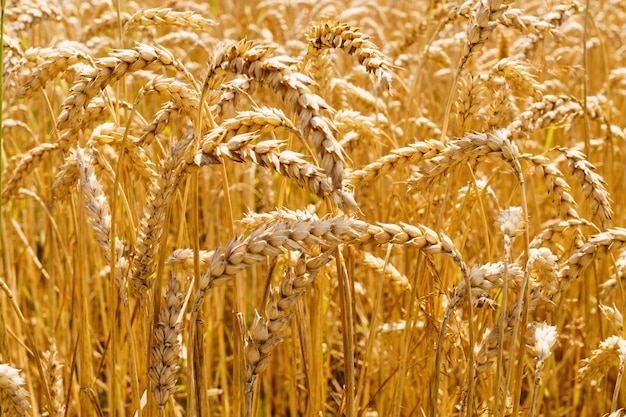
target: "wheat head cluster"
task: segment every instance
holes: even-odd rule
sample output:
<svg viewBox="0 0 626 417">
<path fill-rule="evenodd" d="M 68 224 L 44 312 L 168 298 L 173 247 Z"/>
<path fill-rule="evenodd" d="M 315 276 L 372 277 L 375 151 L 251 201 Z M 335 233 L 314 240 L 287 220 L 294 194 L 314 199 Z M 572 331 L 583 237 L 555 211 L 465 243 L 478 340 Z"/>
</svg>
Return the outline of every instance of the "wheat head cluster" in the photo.
<svg viewBox="0 0 626 417">
<path fill-rule="evenodd" d="M 624 327 L 626 258 L 626 4 L 620 0 L 470 0 L 466 1 L 330 0 L 85 1 L 2 0 L 0 291 L 0 416 L 359 416 L 623 416 L 625 404 L 626 331 Z"/>
</svg>

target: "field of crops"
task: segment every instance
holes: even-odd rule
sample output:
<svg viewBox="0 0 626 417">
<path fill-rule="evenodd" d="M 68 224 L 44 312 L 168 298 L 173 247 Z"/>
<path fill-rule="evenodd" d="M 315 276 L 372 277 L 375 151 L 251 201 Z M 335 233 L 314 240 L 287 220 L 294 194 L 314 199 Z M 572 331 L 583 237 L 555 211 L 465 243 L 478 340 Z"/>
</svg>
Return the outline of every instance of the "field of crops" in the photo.
<svg viewBox="0 0 626 417">
<path fill-rule="evenodd" d="M 618 0 L 583 2 L 540 0 L 414 1 L 243 0 L 221 1 L 2 1 L 0 303 L 0 416 L 345 416 L 349 417 L 450 416 L 624 416 L 626 394 L 622 381 L 626 362 L 625 297 L 626 257 L 626 3 Z"/>
</svg>

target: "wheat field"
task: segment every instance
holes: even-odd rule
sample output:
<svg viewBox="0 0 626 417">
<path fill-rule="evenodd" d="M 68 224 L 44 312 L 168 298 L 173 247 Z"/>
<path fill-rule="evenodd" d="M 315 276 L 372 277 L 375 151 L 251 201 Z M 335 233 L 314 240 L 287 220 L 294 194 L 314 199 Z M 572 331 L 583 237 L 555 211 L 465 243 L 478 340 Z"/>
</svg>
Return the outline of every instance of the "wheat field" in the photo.
<svg viewBox="0 0 626 417">
<path fill-rule="evenodd" d="M 0 416 L 359 416 L 624 416 L 626 393 L 622 383 L 626 362 L 625 297 L 626 237 L 626 5 L 620 0 L 581 1 L 555 0 L 400 1 L 256 0 L 159 1 L 2 1 L 0 293 Z"/>
</svg>

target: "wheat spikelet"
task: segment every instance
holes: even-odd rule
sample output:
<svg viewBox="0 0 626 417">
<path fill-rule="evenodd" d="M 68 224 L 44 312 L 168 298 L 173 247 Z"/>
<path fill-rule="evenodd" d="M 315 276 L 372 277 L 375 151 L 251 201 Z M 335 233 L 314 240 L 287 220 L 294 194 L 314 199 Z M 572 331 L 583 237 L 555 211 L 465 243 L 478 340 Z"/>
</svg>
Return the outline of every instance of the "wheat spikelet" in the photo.
<svg viewBox="0 0 626 417">
<path fill-rule="evenodd" d="M 166 286 L 165 305 L 158 315 L 158 320 L 153 332 L 155 342 L 151 354 L 153 362 L 148 371 L 148 376 L 152 386 L 152 394 L 157 404 L 158 410 L 162 412 L 170 396 L 176 392 L 177 373 L 180 367 L 181 340 L 182 326 L 180 314 L 183 302 L 184 294 L 179 291 L 179 281 L 173 272 Z"/>
<path fill-rule="evenodd" d="M 108 200 L 97 177 L 93 169 L 93 153 L 78 147 L 74 153 L 79 176 L 79 185 L 83 190 L 85 201 L 85 208 L 86 212 L 96 236 L 97 243 L 104 252 L 104 259 L 108 264 L 111 258 L 110 249 L 110 244 L 111 218 Z M 115 260 L 122 255 L 123 243 L 116 238 L 115 251 L 116 249 Z"/>
<path fill-rule="evenodd" d="M 623 316 L 619 309 L 615 305 L 615 304 L 611 307 L 605 305 L 599 304 L 599 307 L 602 312 L 604 316 L 613 328 L 617 331 L 623 331 Z M 608 287 L 604 286 L 605 282 L 602 289 L 604 290 Z M 615 289 L 613 287 L 610 291 Z"/>
<path fill-rule="evenodd" d="M 137 103 L 144 95 L 152 93 L 161 94 L 167 96 L 178 108 L 187 112 L 197 109 L 199 101 L 199 95 L 189 84 L 175 78 L 156 76 L 158 77 L 151 78 L 143 87 L 136 100 Z"/>
<path fill-rule="evenodd" d="M 363 252 L 362 264 L 368 267 L 379 273 L 384 273 L 386 278 L 390 280 L 392 285 L 397 288 L 398 292 L 407 291 L 411 291 L 411 285 L 407 277 L 403 274 L 393 265 L 389 263 L 385 263 L 385 260 L 375 256 L 369 252 Z"/>
<path fill-rule="evenodd" d="M 370 116 L 366 116 L 358 112 L 351 110 L 339 110 L 334 115 L 333 120 L 342 138 L 339 143 L 345 148 L 348 142 L 354 141 L 358 141 L 358 145 L 363 145 L 365 141 L 373 143 L 377 143 L 384 139 L 389 140 L 389 136 L 385 129 L 381 125 L 388 125 L 388 120 L 382 115 L 376 115 L 376 119 Z"/>
<path fill-rule="evenodd" d="M 124 26 L 124 31 L 127 32 L 135 26 L 151 26 L 155 25 L 170 27 L 181 27 L 190 30 L 207 30 L 218 24 L 217 22 L 204 17 L 193 11 L 175 11 L 170 8 L 154 8 L 152 9 L 143 9 L 131 16 Z"/>
<path fill-rule="evenodd" d="M 495 303 L 489 294 L 489 290 L 502 288 L 504 283 L 503 278 L 503 274 L 505 267 L 504 262 L 498 262 L 472 266 L 469 270 L 469 280 L 471 287 L 472 301 L 478 308 L 486 305 L 494 307 Z M 512 288 L 520 288 L 524 276 L 524 272 L 518 265 L 510 264 L 506 267 L 507 271 L 509 283 L 515 284 Z M 462 280 L 454 290 L 454 299 L 459 299 L 463 297 L 467 294 L 467 284 Z"/>
<path fill-rule="evenodd" d="M 482 106 L 484 99 L 485 86 L 477 77 L 471 76 L 467 76 L 459 79 L 457 97 L 456 103 L 458 123 L 462 132 L 468 132 L 477 121 L 479 112 Z"/>
<path fill-rule="evenodd" d="M 369 110 L 379 109 L 379 111 L 384 112 L 387 108 L 387 104 L 382 100 L 370 92 L 342 78 L 332 78 L 329 85 L 334 98 L 334 102 L 338 103 L 338 107 L 345 108 L 351 108 L 358 109 L 362 107 L 365 110 L 371 111 Z"/>
<path fill-rule="evenodd" d="M 29 394 L 23 387 L 26 383 L 23 378 L 19 375 L 19 371 L 7 364 L 0 364 L 0 401 L 4 413 L 11 417 L 26 417 L 30 415 L 28 411 L 31 407 L 27 399 Z"/>
<path fill-rule="evenodd" d="M 187 249 L 177 249 L 165 260 L 165 264 L 175 268 L 179 268 L 188 275 L 193 275 L 194 267 L 194 254 L 192 249 L 185 248 Z M 201 274 L 207 272 L 210 266 L 210 261 L 214 254 L 214 251 L 199 250 L 199 265 Z"/>
<path fill-rule="evenodd" d="M 501 24 L 505 26 L 512 27 L 527 35 L 518 39 L 516 43 L 516 50 L 519 50 L 514 59 L 523 60 L 528 59 L 544 39 L 549 38 L 554 38 L 557 40 L 565 39 L 567 35 L 559 28 L 570 16 L 583 12 L 582 6 L 576 2 L 571 2 L 570 4 L 554 5 L 551 11 L 540 17 L 532 16 L 518 9 L 510 9 L 504 12 L 500 20 Z"/>
<path fill-rule="evenodd" d="M 529 259 L 528 263 L 531 268 L 531 273 L 537 284 L 542 287 L 542 292 L 546 297 L 550 298 L 558 292 L 559 280 L 560 279 L 557 261 L 557 257 L 547 248 L 531 248 L 529 252 Z"/>
<path fill-rule="evenodd" d="M 391 66 L 387 59 L 372 42 L 360 32 L 358 28 L 352 27 L 344 23 L 328 22 L 318 25 L 314 25 L 310 30 L 308 36 L 309 45 L 315 51 L 325 48 L 341 48 L 349 54 L 356 56 L 360 64 L 364 66 L 369 73 L 374 74 L 383 85 L 388 89 L 391 87 L 392 75 Z"/>
<path fill-rule="evenodd" d="M 507 27 L 513 28 L 526 35 L 532 34 L 544 38 L 560 40 L 566 36 L 558 29 L 567 18 L 574 14 L 579 13 L 583 10 L 582 5 L 573 2 L 569 4 L 562 4 L 554 5 L 550 11 L 540 17 L 531 15 L 524 11 L 519 9 L 509 9 L 503 12 L 500 18 L 500 24 Z"/>
<path fill-rule="evenodd" d="M 112 98 L 106 100 L 101 97 L 94 97 L 89 103 L 85 109 L 85 112 L 83 116 L 83 125 L 85 128 L 105 122 L 107 118 L 112 117 L 109 105 L 113 105 L 117 107 L 121 110 L 125 110 L 129 112 L 134 108 L 133 104 L 125 101 Z M 74 143 L 77 132 L 70 130 L 62 133 L 58 141 L 62 149 L 67 149 Z"/>
<path fill-rule="evenodd" d="M 626 278 L 626 251 L 622 250 L 619 254 L 616 255 L 615 264 L 615 271 L 612 277 L 603 282 L 600 286 L 601 291 L 600 296 L 602 300 L 607 300 L 619 292 L 619 287 L 622 283 Z M 621 283 L 617 280 L 623 281 Z"/>
<path fill-rule="evenodd" d="M 484 372 L 489 369 L 494 362 L 496 358 L 500 344 L 500 337 L 502 334 L 502 346 L 506 346 L 505 342 L 510 340 L 514 333 L 515 322 L 519 322 L 519 309 L 522 298 L 518 298 L 507 311 L 502 313 L 504 317 L 503 324 L 499 323 L 492 327 L 486 329 L 480 342 L 475 346 L 474 350 L 476 357 L 476 365 L 479 372 Z M 535 286 L 530 290 L 528 300 L 527 300 L 529 311 L 532 311 L 546 299 L 541 294 L 540 287 Z M 504 325 L 504 333 L 500 332 L 500 325 Z M 492 305 L 493 301 L 488 300 L 488 305 Z M 520 282 L 523 277 L 524 272 L 522 270 Z M 475 302 L 482 301 L 479 297 Z"/>
<path fill-rule="evenodd" d="M 5 134 L 10 134 L 12 129 L 23 129 L 27 135 L 31 137 L 36 136 L 29 125 L 19 120 L 13 119 L 4 119 L 3 122 L 3 128 L 7 133 Z"/>
<path fill-rule="evenodd" d="M 249 80 L 241 78 L 238 78 L 225 82 L 220 85 L 220 89 L 221 93 L 218 100 L 211 108 L 212 113 L 218 116 L 224 117 L 225 114 L 230 114 L 235 113 L 235 109 L 240 97 L 243 96 L 247 96 L 252 86 Z"/>
<path fill-rule="evenodd" d="M 172 120 L 173 115 L 185 110 L 185 108 L 181 109 L 177 104 L 171 101 L 164 104 L 156 114 L 152 121 L 148 125 L 144 127 L 144 131 L 137 142 L 138 146 L 145 147 L 153 143 L 157 136 L 169 126 Z"/>
<path fill-rule="evenodd" d="M 102 158 L 101 152 L 93 152 L 99 165 L 106 168 L 109 165 L 107 160 L 117 159 L 119 156 L 114 154 L 112 146 L 121 144 L 125 137 L 128 139 L 128 143 L 124 147 L 125 165 L 131 172 L 136 173 L 142 178 L 150 182 L 157 176 L 155 164 L 148 157 L 144 149 L 136 145 L 138 140 L 133 136 L 126 133 L 126 128 L 118 127 L 113 123 L 104 123 L 94 128 L 87 142 L 86 147 L 94 150 L 101 148 L 109 151 L 106 160 Z M 113 169 L 108 169 L 112 177 L 114 176 Z"/>
<path fill-rule="evenodd" d="M 542 93 L 543 87 L 535 79 L 535 77 L 529 73 L 529 67 L 521 62 L 512 59 L 504 58 L 499 61 L 490 71 L 490 77 L 502 77 L 508 83 L 512 90 L 516 92 L 522 97 L 531 97 L 536 101 L 540 101 L 543 95 Z"/>
<path fill-rule="evenodd" d="M 580 239 L 581 234 L 580 229 L 583 226 L 592 226 L 589 222 L 583 219 L 575 218 L 570 218 L 566 220 L 557 219 L 547 222 L 541 226 L 541 232 L 534 237 L 530 243 L 530 247 L 533 248 L 544 246 L 555 248 L 559 255 L 567 251 L 563 245 L 564 241 L 574 235 L 573 246 L 578 247 L 584 243 Z"/>
</svg>

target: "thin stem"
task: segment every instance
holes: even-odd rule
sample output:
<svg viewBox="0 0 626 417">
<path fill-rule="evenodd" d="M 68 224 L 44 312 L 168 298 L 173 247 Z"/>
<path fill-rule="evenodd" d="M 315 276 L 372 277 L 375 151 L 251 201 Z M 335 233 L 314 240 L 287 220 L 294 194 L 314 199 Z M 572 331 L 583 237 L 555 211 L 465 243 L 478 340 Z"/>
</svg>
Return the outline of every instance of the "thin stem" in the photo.
<svg viewBox="0 0 626 417">
<path fill-rule="evenodd" d="M 0 23 L 0 112 L 0 190 L 3 190 L 3 175 L 4 171 L 3 162 L 4 158 L 3 153 L 4 148 L 3 143 L 3 111 L 4 91 L 3 87 L 4 59 L 4 32 L 5 10 L 6 0 L 1 0 Z M 2 249 L 2 269 L 6 274 L 9 269 L 8 249 L 6 242 L 5 229 L 3 225 L 3 211 L 0 210 L 0 246 Z M 6 359 L 8 356 L 8 344 L 4 316 L 0 314 L 0 355 Z M 0 209 L 4 205 L 2 199 L 2 194 L 0 191 Z M 2 303 L 0 300 L 0 309 L 2 309 Z"/>
<path fill-rule="evenodd" d="M 435 373 L 431 403 L 430 414 L 434 417 L 438 416 L 437 415 L 438 394 L 440 381 L 440 372 L 442 348 L 445 335 L 445 331 L 452 313 L 462 298 L 457 298 L 448 308 L 444 316 L 439 333 L 437 346 L 435 360 Z"/>
<path fill-rule="evenodd" d="M 583 40 L 583 65 L 584 69 L 583 96 L 583 102 L 584 116 L 583 116 L 585 132 L 584 139 L 584 152 L 588 157 L 590 150 L 590 132 L 589 119 L 587 109 L 587 102 L 589 78 L 589 61 L 587 45 L 589 10 L 590 1 L 586 0 L 584 19 Z"/>
<path fill-rule="evenodd" d="M 419 254 L 416 261 L 415 272 L 411 294 L 408 301 L 408 315 L 406 321 L 405 331 L 403 343 L 401 347 L 399 366 L 398 377 L 394 401 L 394 411 L 393 416 L 398 417 L 401 415 L 402 405 L 402 401 L 408 365 L 408 353 L 412 332 L 411 330 L 413 326 L 415 318 L 415 306 L 417 298 L 418 278 L 423 255 Z M 436 403 L 436 391 L 434 395 Z M 435 417 L 436 417 L 436 414 L 432 414 Z M 436 413 L 436 405 L 435 407 L 435 413 Z"/>
<path fill-rule="evenodd" d="M 619 393 L 623 377 L 625 366 L 626 364 L 622 361 L 620 361 L 620 364 L 618 373 L 614 390 L 612 400 L 611 410 L 611 414 L 615 412 L 617 410 Z"/>
<path fill-rule="evenodd" d="M 529 417 L 534 417 L 536 404 L 537 400 L 538 392 L 541 382 L 543 364 L 543 360 L 537 364 L 537 367 L 531 402 L 531 409 L 530 407 Z"/>
<path fill-rule="evenodd" d="M 511 237 L 505 234 L 504 237 L 504 253 L 503 278 L 502 300 L 500 310 L 500 316 L 498 322 L 498 347 L 495 390 L 495 410 L 499 415 L 500 385 L 500 381 L 502 373 L 503 355 L 504 336 L 506 324 L 507 301 L 508 287 L 508 267 L 511 249 Z M 510 369 L 506 369 L 507 379 Z"/>
<path fill-rule="evenodd" d="M 365 357 L 361 368 L 359 374 L 357 392 L 357 402 L 360 397 L 364 388 L 366 377 L 367 365 L 371 357 L 377 332 L 377 318 L 379 309 L 382 302 L 383 288 L 385 280 L 385 274 L 389 261 L 393 245 L 389 244 L 387 248 L 386 256 L 379 280 L 376 297 L 369 325 L 370 330 L 365 349 Z"/>
<path fill-rule="evenodd" d="M 338 247 L 335 251 L 340 294 L 343 306 L 342 322 L 343 330 L 344 354 L 344 367 L 346 375 L 345 397 L 346 399 L 346 410 L 345 415 L 348 417 L 356 417 L 355 396 L 355 389 L 354 344 L 354 330 L 352 289 L 343 257 Z"/>
<path fill-rule="evenodd" d="M 528 302 L 530 288 L 529 284 L 530 278 L 530 268 L 525 268 L 522 287 L 520 291 L 520 300 L 515 317 L 514 332 L 513 330 L 509 361 L 509 368 L 512 368 L 513 360 L 515 356 L 516 340 L 518 335 L 519 329 L 526 329 L 528 310 Z M 524 265 L 528 264 L 529 257 L 530 239 L 528 223 L 529 221 L 527 198 L 525 190 L 525 183 L 521 171 L 516 173 L 520 187 L 521 202 L 524 221 L 526 226 L 524 229 Z M 519 403 L 519 399 L 521 395 L 521 387 L 523 379 L 523 364 L 522 357 L 524 350 L 520 349 L 518 353 L 517 364 L 518 362 L 514 408 L 514 415 L 518 415 Z M 507 378 L 505 386 L 505 393 L 507 392 L 510 380 Z M 522 334 L 519 339 L 522 340 Z"/>
</svg>

